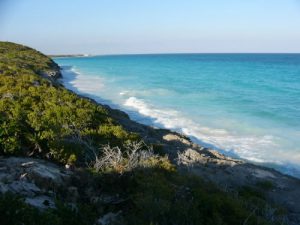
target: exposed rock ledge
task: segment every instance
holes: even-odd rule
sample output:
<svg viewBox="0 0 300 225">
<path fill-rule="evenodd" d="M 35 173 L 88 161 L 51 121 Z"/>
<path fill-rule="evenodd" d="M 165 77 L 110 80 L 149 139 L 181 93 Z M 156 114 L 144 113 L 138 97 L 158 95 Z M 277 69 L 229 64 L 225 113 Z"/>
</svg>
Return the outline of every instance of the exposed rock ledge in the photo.
<svg viewBox="0 0 300 225">
<path fill-rule="evenodd" d="M 22 158 L 14 157 L 6 158 L 2 157 L 0 160 L 0 193 L 10 192 L 21 195 L 25 198 L 25 201 L 29 204 L 39 208 L 44 209 L 48 207 L 54 207 L 55 194 L 54 190 L 63 187 L 67 187 L 70 182 L 72 172 L 63 169 L 54 164 L 47 162 L 43 160 L 28 158 Z"/>
</svg>

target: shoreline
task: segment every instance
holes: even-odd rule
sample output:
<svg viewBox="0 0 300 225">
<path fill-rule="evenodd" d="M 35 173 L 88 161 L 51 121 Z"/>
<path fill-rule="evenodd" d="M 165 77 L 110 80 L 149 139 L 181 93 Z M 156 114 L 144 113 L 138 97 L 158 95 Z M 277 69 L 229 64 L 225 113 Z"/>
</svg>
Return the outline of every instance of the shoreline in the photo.
<svg viewBox="0 0 300 225">
<path fill-rule="evenodd" d="M 122 102 L 115 103 L 110 100 L 105 99 L 98 95 L 94 89 L 96 88 L 100 89 L 105 88 L 101 77 L 97 78 L 93 77 L 89 79 L 89 76 L 86 77 L 81 73 L 76 70 L 74 70 L 72 66 L 62 66 L 62 73 L 64 73 L 63 85 L 68 89 L 82 96 L 92 99 L 99 104 L 111 106 L 110 107 L 124 112 L 130 116 L 131 120 L 148 126 L 162 129 L 166 129 L 183 135 L 189 138 L 194 143 L 202 147 L 218 151 L 219 153 L 231 158 L 244 161 L 248 163 L 273 169 L 287 175 L 300 179 L 300 170 L 297 164 L 286 162 L 282 163 L 264 159 L 263 160 L 244 157 L 238 154 L 238 152 L 225 150 L 211 143 L 206 142 L 192 132 L 196 129 L 191 128 L 189 118 L 182 117 L 170 118 L 168 119 L 189 121 L 188 125 L 181 125 L 183 126 L 176 125 L 172 127 L 163 123 L 166 116 L 161 116 L 157 117 L 156 111 L 160 110 L 163 114 L 164 109 L 154 108 L 154 115 L 149 114 L 152 107 L 145 105 L 147 113 L 145 114 L 138 108 L 133 107 L 133 109 L 127 107 L 127 103 L 130 99 L 136 97 L 129 97 L 125 102 L 125 107 Z M 95 82 L 100 84 L 94 86 Z M 93 88 L 90 90 L 91 85 Z M 140 99 L 136 100 L 140 102 Z"/>
<path fill-rule="evenodd" d="M 131 119 L 127 113 L 119 109 L 114 109 L 109 105 L 105 103 L 101 103 L 89 96 L 67 88 L 63 82 L 59 79 L 59 83 L 65 88 L 79 96 L 88 99 L 97 104 L 105 107 L 113 118 L 123 126 L 126 130 L 137 133 L 144 139 L 146 143 L 151 143 L 160 148 L 168 156 L 171 161 L 175 163 L 180 171 L 191 173 L 201 177 L 207 181 L 213 182 L 222 189 L 226 191 L 233 191 L 239 188 L 246 186 L 257 188 L 257 185 L 261 183 L 272 183 L 271 191 L 267 193 L 267 198 L 275 204 L 281 205 L 287 208 L 289 212 L 293 212 L 292 218 L 299 218 L 295 224 L 300 224 L 300 179 L 265 166 L 263 165 L 257 165 L 251 162 L 226 156 L 213 149 L 207 148 L 195 143 L 187 136 L 177 132 L 167 129 L 157 128 L 137 122 Z"/>
<path fill-rule="evenodd" d="M 93 55 L 87 54 L 63 54 L 61 55 L 47 55 L 48 57 L 53 58 L 69 58 L 76 57 L 74 58 L 83 57 L 89 57 Z"/>
</svg>

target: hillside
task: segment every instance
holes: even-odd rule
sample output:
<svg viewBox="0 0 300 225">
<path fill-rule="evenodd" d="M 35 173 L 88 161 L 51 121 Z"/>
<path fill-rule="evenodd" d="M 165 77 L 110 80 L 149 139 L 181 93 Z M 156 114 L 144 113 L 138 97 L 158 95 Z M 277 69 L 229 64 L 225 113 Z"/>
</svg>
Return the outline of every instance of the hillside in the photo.
<svg viewBox="0 0 300 225">
<path fill-rule="evenodd" d="M 0 67 L 1 81 L 0 92 L 2 96 L 0 108 L 2 124 L 1 125 L 2 130 L 0 146 L 2 154 L 16 154 L 33 156 L 37 155 L 64 163 L 75 163 L 75 161 L 82 161 L 84 157 L 88 157 L 86 147 L 88 144 L 92 147 L 98 147 L 102 144 L 106 144 L 119 145 L 129 140 L 137 140 L 137 135 L 133 134 L 127 132 L 110 117 L 104 107 L 95 104 L 89 100 L 81 98 L 52 81 L 60 76 L 57 65 L 49 58 L 29 48 L 10 43 L 1 43 L 0 48 Z M 45 79 L 42 77 L 48 77 L 52 79 Z"/>
<path fill-rule="evenodd" d="M 244 168 L 239 160 L 229 159 L 213 151 L 197 146 L 184 136 L 165 130 L 154 129 L 131 121 L 126 114 L 77 95 L 63 87 L 58 80 L 61 76 L 59 68 L 50 58 L 30 48 L 12 43 L 0 42 L 0 209 L 0 224 L 135 224 L 139 225 L 162 224 L 203 224 L 207 225 L 228 224 L 284 224 L 290 222 L 289 214 L 284 207 L 269 200 L 265 194 L 275 188 L 272 182 L 262 179 L 253 181 L 255 187 L 244 185 L 240 182 L 234 189 L 220 188 L 223 181 L 218 173 L 226 167 L 240 166 Z M 194 170 L 186 166 L 196 162 L 203 166 L 196 174 Z M 177 155 L 177 151 L 184 148 L 189 150 Z M 222 165 L 214 168 L 210 165 Z"/>
</svg>

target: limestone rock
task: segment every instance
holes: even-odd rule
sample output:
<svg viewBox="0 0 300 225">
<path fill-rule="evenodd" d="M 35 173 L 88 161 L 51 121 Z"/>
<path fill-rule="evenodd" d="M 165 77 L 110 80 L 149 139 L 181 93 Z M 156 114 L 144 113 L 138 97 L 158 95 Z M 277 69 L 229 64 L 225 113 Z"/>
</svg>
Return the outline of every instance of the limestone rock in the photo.
<svg viewBox="0 0 300 225">
<path fill-rule="evenodd" d="M 52 198 L 48 197 L 49 196 L 41 195 L 43 196 L 39 196 L 31 197 L 32 198 L 27 197 L 25 200 L 26 203 L 31 205 L 40 209 L 55 208 L 55 204 Z"/>
<path fill-rule="evenodd" d="M 163 139 L 166 141 L 170 142 L 172 141 L 181 142 L 181 143 L 186 145 L 190 145 L 191 143 L 188 138 L 181 136 L 177 134 L 170 133 L 165 135 L 164 134 Z"/>
<path fill-rule="evenodd" d="M 199 163 L 204 162 L 205 159 L 204 159 L 200 153 L 193 149 L 190 148 L 181 153 L 178 153 L 178 162 L 179 164 L 188 165 L 192 165 L 196 163 Z"/>
<path fill-rule="evenodd" d="M 52 163 L 42 160 L 30 158 L 11 157 L 7 158 L 0 158 L 0 193 L 4 193 L 9 192 L 20 195 L 25 198 L 25 202 L 41 209 L 44 209 L 48 207 L 54 207 L 54 200 L 53 189 L 61 188 L 62 187 L 66 188 L 72 176 L 72 172 L 62 169 L 56 165 Z M 72 195 L 75 191 L 73 189 Z"/>
<path fill-rule="evenodd" d="M 114 213 L 110 212 L 106 214 L 100 218 L 98 220 L 96 224 L 99 225 L 106 225 L 115 224 L 116 220 L 117 222 L 119 215 L 120 217 L 121 211 L 120 211 L 116 213 Z"/>
</svg>

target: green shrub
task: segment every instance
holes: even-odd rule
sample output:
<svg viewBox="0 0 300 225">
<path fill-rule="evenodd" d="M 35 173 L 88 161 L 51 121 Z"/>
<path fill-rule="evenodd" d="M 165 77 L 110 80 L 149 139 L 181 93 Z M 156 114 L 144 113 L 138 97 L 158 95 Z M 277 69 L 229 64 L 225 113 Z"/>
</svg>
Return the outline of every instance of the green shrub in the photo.
<svg viewBox="0 0 300 225">
<path fill-rule="evenodd" d="M 257 186 L 266 191 L 268 191 L 272 190 L 275 186 L 273 182 L 268 180 L 264 180 L 266 181 L 261 181 L 257 183 Z"/>
</svg>

